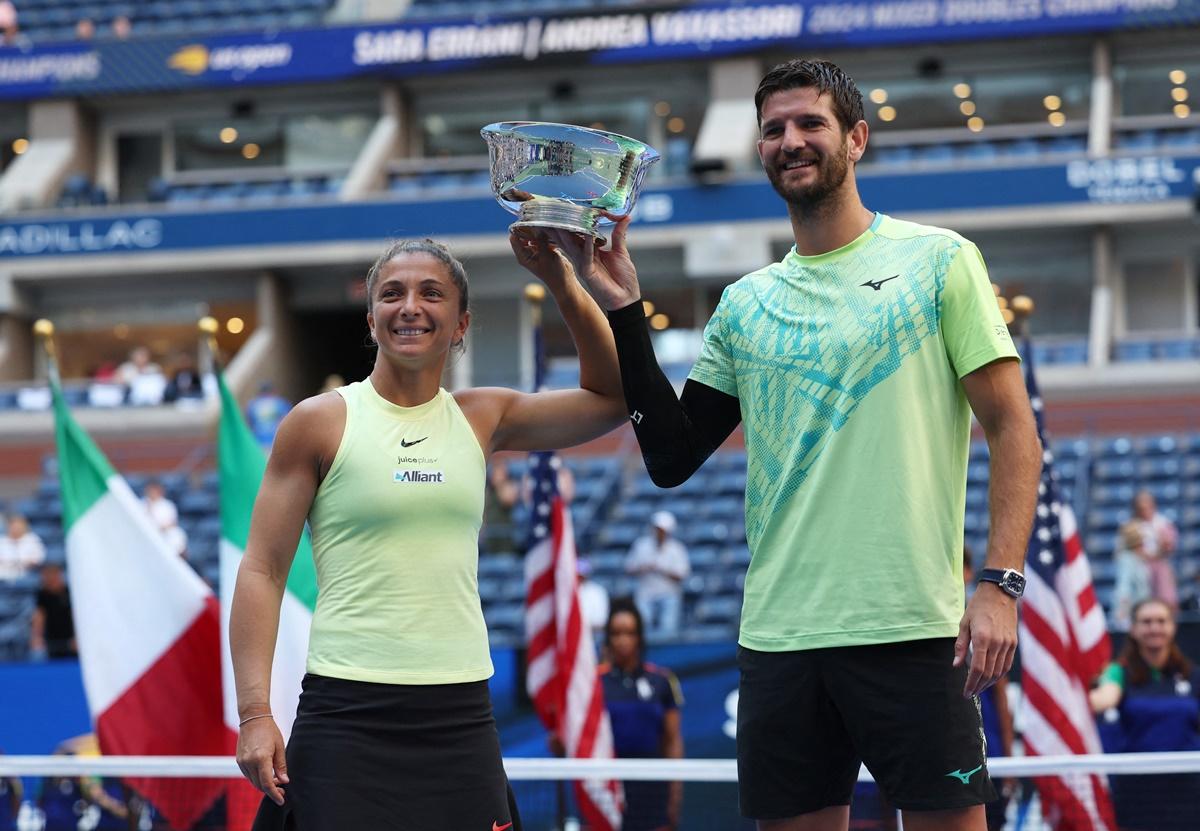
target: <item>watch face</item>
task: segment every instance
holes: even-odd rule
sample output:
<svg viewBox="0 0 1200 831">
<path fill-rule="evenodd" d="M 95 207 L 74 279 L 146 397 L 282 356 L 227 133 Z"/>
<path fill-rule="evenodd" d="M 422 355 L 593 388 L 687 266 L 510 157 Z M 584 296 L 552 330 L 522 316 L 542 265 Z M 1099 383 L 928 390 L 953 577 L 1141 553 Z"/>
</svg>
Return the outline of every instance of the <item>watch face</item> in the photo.
<svg viewBox="0 0 1200 831">
<path fill-rule="evenodd" d="M 1026 581 L 1023 575 L 1010 570 L 1005 572 L 1000 584 L 1005 591 L 1015 596 L 1021 596 L 1024 590 Z"/>
</svg>

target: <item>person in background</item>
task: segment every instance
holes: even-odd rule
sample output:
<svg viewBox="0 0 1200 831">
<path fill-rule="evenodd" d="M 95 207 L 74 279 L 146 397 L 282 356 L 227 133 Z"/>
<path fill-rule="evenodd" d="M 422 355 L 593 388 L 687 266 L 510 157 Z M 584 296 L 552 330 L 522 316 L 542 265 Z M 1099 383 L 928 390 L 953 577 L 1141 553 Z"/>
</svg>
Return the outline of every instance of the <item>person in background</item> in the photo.
<svg viewBox="0 0 1200 831">
<path fill-rule="evenodd" d="M 176 554 L 186 557 L 188 541 L 187 533 L 178 525 L 178 511 L 175 503 L 166 496 L 164 486 L 158 480 L 150 480 L 145 487 L 142 503 L 153 522 L 163 535 L 170 549 Z"/>
<path fill-rule="evenodd" d="M 1184 654 L 1175 640 L 1176 626 L 1172 607 L 1162 599 L 1152 598 L 1141 601 L 1133 609 L 1131 627 L 1119 658 L 1104 671 L 1097 687 L 1088 694 L 1092 710 L 1119 726 L 1120 746 L 1105 749 L 1133 752 L 1200 751 L 1200 668 Z M 1119 827 L 1124 831 L 1180 831 L 1195 829 L 1200 812 L 1200 773 L 1112 776 L 1110 780 Z"/>
<path fill-rule="evenodd" d="M 1173 610 L 1178 609 L 1178 597 L 1175 574 L 1170 558 L 1178 544 L 1178 531 L 1172 521 L 1158 511 L 1154 495 L 1143 489 L 1135 495 L 1132 505 L 1133 516 L 1121 529 L 1122 541 L 1129 540 L 1131 549 L 1145 562 L 1148 571 L 1150 596 L 1162 600 Z"/>
<path fill-rule="evenodd" d="M 128 386 L 133 386 L 139 377 L 149 375 L 161 375 L 162 371 L 160 366 L 152 360 L 152 354 L 147 346 L 138 346 L 131 350 L 128 359 L 118 367 L 115 376 L 117 381 Z"/>
<path fill-rule="evenodd" d="M 149 348 L 145 346 L 137 346 L 130 352 L 129 359 L 118 367 L 115 380 L 128 388 L 128 400 L 131 404 L 143 406 L 153 406 L 161 403 L 167 382 L 160 365 L 154 362 Z"/>
<path fill-rule="evenodd" d="M 1113 627 L 1125 632 L 1130 628 L 1132 608 L 1143 600 L 1152 596 L 1150 567 L 1144 555 L 1144 537 L 1139 523 L 1130 520 L 1119 530 L 1115 555 L 1116 575 L 1111 614 Z"/>
<path fill-rule="evenodd" d="M 0 44 L 10 44 L 16 41 L 18 32 L 18 20 L 16 8 L 10 0 L 0 0 Z"/>
<path fill-rule="evenodd" d="M 275 434 L 281 422 L 291 409 L 291 402 L 276 393 L 273 385 L 269 380 L 260 383 L 258 394 L 248 402 L 246 412 L 247 421 L 256 438 L 265 450 L 269 450 L 274 440 Z"/>
<path fill-rule="evenodd" d="M 30 649 L 35 658 L 69 658 L 77 656 L 77 645 L 68 587 L 62 567 L 56 563 L 46 563 L 41 570 L 41 585 L 37 593 L 35 607 L 31 622 Z"/>
<path fill-rule="evenodd" d="M 24 793 L 21 779 L 13 777 L 0 777 L 0 830 L 5 831 L 16 830 L 17 822 Z M 5 755 L 0 748 L 0 756 Z"/>
<path fill-rule="evenodd" d="M 164 394 L 164 400 L 168 402 L 191 399 L 196 400 L 204 398 L 204 392 L 202 378 L 196 364 L 195 356 L 190 352 L 184 351 L 175 356 L 174 369 L 168 382 Z"/>
<path fill-rule="evenodd" d="M 113 20 L 111 24 L 111 29 L 114 36 L 119 39 L 123 40 L 128 38 L 132 31 L 132 24 L 128 16 L 122 15 L 118 15 Z"/>
<path fill-rule="evenodd" d="M 6 533 L 0 537 L 0 580 L 16 580 L 31 572 L 45 561 L 45 548 L 39 536 L 31 530 L 25 516 L 14 513 L 8 516 Z"/>
<path fill-rule="evenodd" d="M 327 376 L 318 392 L 320 394 L 333 391 L 346 385 L 344 377 L 335 373 Z"/>
<path fill-rule="evenodd" d="M 655 638 L 668 638 L 678 635 L 682 612 L 683 582 L 691 574 L 687 548 L 672 536 L 677 526 L 675 515 L 665 511 L 658 511 L 651 516 L 652 533 L 635 541 L 626 559 L 625 571 L 638 578 L 635 598 L 642 615 L 648 623 L 651 636 Z"/>
<path fill-rule="evenodd" d="M 988 758 L 1013 756 L 1014 723 L 1008 700 L 1008 676 L 1002 676 L 991 686 L 981 692 L 978 697 L 984 734 L 986 739 L 986 754 Z M 1000 831 L 1005 823 L 1007 808 L 1016 788 L 1016 782 L 1010 778 L 999 782 L 997 799 L 985 804 L 985 818 L 988 831 Z M 963 558 L 963 579 L 968 601 L 976 587 L 973 555 L 969 548 L 964 545 Z"/>
<path fill-rule="evenodd" d="M 483 532 L 483 550 L 490 554 L 511 554 L 517 552 L 517 545 L 514 537 L 513 512 L 521 496 L 520 487 L 511 477 L 506 463 L 501 459 L 491 465 L 488 472 L 488 486 L 485 492 Z"/>
<path fill-rule="evenodd" d="M 609 594 L 605 587 L 591 579 L 592 569 L 590 561 L 580 557 L 577 561 L 577 570 L 579 583 L 578 589 L 581 611 L 584 621 L 594 634 L 603 632 L 608 621 L 610 605 Z"/>
<path fill-rule="evenodd" d="M 677 678 L 671 671 L 643 660 L 646 644 L 643 619 L 636 604 L 628 598 L 616 598 L 612 602 L 605 630 L 606 662 L 598 668 L 614 737 L 614 750 L 617 758 L 685 758 L 681 724 L 681 708 L 684 702 Z M 625 805 L 621 831 L 665 831 L 678 828 L 682 803 L 682 783 L 628 781 L 624 783 Z"/>
</svg>

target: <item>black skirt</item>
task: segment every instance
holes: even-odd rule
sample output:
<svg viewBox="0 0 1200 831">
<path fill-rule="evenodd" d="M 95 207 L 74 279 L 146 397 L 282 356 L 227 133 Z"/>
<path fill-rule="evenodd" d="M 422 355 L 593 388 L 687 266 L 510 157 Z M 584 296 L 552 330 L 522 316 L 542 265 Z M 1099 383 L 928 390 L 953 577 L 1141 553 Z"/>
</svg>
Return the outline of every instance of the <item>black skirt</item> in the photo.
<svg viewBox="0 0 1200 831">
<path fill-rule="evenodd" d="M 503 767 L 498 733 L 494 721 L 487 682 L 434 685 L 396 685 L 345 680 L 309 674 L 304 678 L 297 716 L 286 751 L 289 780 L 283 807 L 263 798 L 252 831 L 340 831 L 347 829 L 382 831 L 520 831 L 521 824 Z"/>
</svg>

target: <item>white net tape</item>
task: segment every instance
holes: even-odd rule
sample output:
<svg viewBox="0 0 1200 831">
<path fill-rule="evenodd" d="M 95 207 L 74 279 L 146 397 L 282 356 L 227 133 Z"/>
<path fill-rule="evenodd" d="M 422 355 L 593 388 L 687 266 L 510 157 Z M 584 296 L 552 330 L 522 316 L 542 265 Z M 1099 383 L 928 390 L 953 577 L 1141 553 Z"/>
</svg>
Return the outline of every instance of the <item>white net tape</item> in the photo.
<svg viewBox="0 0 1200 831">
<path fill-rule="evenodd" d="M 507 776 L 514 781 L 562 781 L 611 778 L 632 781 L 736 782 L 738 776 L 734 759 L 649 759 L 605 760 L 545 758 L 505 758 Z M 0 756 L 0 776 L 75 776 L 197 778 L 235 778 L 242 775 L 231 757 L 83 757 L 61 756 Z M 988 768 L 993 778 L 1051 776 L 1067 773 L 1130 774 L 1148 775 L 1200 772 L 1200 752 L 1178 752 L 996 758 L 988 759 Z M 865 766 L 860 773 L 860 781 L 873 781 Z"/>
</svg>

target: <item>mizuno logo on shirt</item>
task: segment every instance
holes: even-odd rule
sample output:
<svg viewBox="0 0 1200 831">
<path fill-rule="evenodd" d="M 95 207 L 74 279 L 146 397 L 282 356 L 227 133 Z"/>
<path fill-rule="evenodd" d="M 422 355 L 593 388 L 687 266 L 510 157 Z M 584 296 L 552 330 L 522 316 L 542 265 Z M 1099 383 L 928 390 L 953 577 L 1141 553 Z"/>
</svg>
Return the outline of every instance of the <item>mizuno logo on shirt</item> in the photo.
<svg viewBox="0 0 1200 831">
<path fill-rule="evenodd" d="M 406 470 L 396 469 L 393 475 L 393 481 L 397 483 L 444 483 L 445 480 L 443 471 L 432 471 Z"/>
<path fill-rule="evenodd" d="M 420 439 L 412 441 L 407 441 L 401 438 L 401 445 L 403 448 L 407 448 L 423 442 L 429 437 L 427 436 Z"/>
<path fill-rule="evenodd" d="M 891 280 L 897 279 L 900 275 L 899 274 L 889 277 L 874 281 L 869 280 L 860 285 L 863 287 L 869 287 L 877 291 L 881 290 L 883 284 Z"/>
</svg>

